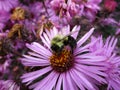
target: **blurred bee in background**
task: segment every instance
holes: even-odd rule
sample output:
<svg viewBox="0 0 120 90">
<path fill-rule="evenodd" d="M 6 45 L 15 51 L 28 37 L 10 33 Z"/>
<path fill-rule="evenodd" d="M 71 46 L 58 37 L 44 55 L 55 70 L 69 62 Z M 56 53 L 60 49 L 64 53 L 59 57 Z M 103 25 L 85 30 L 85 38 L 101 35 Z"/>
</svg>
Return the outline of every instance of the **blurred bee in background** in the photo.
<svg viewBox="0 0 120 90">
<path fill-rule="evenodd" d="M 54 53 L 58 53 L 58 54 L 62 52 L 63 49 L 70 49 L 72 53 L 73 51 L 76 47 L 77 46 L 77 42 L 76 39 L 74 39 L 71 35 L 73 32 L 63 37 L 61 36 L 57 36 L 52 39 L 51 44 L 51 48 Z"/>
</svg>

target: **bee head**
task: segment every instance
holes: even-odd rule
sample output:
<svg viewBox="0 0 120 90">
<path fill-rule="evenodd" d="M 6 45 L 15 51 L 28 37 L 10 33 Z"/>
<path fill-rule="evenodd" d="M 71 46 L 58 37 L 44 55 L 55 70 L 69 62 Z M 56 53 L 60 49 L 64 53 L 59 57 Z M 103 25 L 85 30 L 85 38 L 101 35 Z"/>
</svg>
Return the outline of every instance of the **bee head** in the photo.
<svg viewBox="0 0 120 90">
<path fill-rule="evenodd" d="M 64 46 L 64 44 L 61 36 L 57 36 L 53 38 L 51 42 L 51 47 L 52 51 L 57 53 L 61 52 Z"/>
<path fill-rule="evenodd" d="M 71 36 L 70 35 L 66 37 L 63 42 L 64 44 L 65 45 L 69 45 L 73 50 L 75 48 L 77 44 L 75 39 Z"/>
</svg>

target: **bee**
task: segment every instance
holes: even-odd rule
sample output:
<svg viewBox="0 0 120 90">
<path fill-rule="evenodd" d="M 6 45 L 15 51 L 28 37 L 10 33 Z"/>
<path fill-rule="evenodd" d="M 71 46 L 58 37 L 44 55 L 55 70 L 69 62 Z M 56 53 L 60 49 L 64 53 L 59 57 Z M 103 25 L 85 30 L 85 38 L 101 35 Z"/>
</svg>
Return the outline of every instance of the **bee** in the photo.
<svg viewBox="0 0 120 90">
<path fill-rule="evenodd" d="M 63 49 L 66 49 L 64 48 L 69 49 L 70 49 L 72 53 L 74 48 L 75 49 L 77 45 L 77 43 L 76 39 L 75 39 L 70 35 L 74 32 L 67 34 L 69 35 L 64 36 L 64 37 L 59 35 L 53 38 L 51 42 L 51 50 L 55 53 L 61 53 Z"/>
</svg>

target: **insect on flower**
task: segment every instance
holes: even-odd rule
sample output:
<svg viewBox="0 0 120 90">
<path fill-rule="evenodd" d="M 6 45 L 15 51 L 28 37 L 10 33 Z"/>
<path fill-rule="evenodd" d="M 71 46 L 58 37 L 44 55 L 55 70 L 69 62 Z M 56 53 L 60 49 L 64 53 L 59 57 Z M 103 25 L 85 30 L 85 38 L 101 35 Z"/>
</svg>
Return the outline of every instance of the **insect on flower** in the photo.
<svg viewBox="0 0 120 90">
<path fill-rule="evenodd" d="M 69 33 L 68 35 L 64 36 L 64 37 L 59 35 L 53 38 L 51 42 L 51 48 L 53 52 L 58 53 L 62 52 L 63 49 L 66 48 L 70 49 L 72 52 L 75 47 L 76 49 L 77 42 L 76 44 L 76 39 L 75 39 L 70 35 L 74 33 L 75 32 L 73 32 Z"/>
</svg>

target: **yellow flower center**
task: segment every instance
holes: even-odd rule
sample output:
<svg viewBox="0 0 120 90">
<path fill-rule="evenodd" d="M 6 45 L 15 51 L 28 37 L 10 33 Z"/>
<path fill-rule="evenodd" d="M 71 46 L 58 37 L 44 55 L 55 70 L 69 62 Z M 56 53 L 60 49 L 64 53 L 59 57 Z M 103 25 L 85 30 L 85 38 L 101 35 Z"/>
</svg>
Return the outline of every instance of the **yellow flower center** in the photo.
<svg viewBox="0 0 120 90">
<path fill-rule="evenodd" d="M 65 72 L 65 71 L 70 69 L 73 65 L 73 56 L 71 51 L 69 50 L 64 49 L 63 51 L 62 49 L 62 52 L 60 54 L 54 53 L 53 54 L 50 58 L 50 61 L 51 65 L 55 71 L 63 73 L 61 72 Z"/>
</svg>

